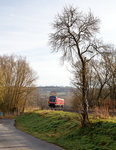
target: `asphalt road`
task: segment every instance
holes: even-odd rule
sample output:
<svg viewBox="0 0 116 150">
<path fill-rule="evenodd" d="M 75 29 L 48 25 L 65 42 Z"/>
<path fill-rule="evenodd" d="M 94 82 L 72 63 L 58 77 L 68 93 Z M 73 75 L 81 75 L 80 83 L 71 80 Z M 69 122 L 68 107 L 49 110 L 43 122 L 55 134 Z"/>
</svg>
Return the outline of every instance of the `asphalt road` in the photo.
<svg viewBox="0 0 116 150">
<path fill-rule="evenodd" d="M 63 149 L 59 147 L 49 143 L 43 141 L 33 137 L 34 136 L 29 135 L 18 130 L 14 127 L 14 120 L 6 119 L 0 119 L 0 150 L 63 150 Z"/>
</svg>

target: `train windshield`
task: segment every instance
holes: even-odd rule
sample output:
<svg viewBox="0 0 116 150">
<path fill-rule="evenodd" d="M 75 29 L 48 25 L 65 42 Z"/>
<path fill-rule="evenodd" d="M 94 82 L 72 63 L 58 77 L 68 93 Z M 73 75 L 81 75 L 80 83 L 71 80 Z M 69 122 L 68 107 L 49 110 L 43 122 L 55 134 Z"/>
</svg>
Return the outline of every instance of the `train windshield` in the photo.
<svg viewBox="0 0 116 150">
<path fill-rule="evenodd" d="M 50 102 L 55 102 L 56 97 L 54 96 L 50 96 Z"/>
</svg>

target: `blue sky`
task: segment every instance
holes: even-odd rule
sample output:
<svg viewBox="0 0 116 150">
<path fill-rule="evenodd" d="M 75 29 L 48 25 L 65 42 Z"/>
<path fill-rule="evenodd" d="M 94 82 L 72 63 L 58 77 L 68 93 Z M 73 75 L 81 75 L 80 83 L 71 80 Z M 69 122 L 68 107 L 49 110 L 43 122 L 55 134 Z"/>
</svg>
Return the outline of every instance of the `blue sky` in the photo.
<svg viewBox="0 0 116 150">
<path fill-rule="evenodd" d="M 72 4 L 77 7 L 84 12 L 88 12 L 90 8 L 94 15 L 100 18 L 101 22 L 100 27 L 100 36 L 106 43 L 110 43 L 115 44 L 116 42 L 116 22 L 115 18 L 116 14 L 116 4 L 115 0 L 59 0 L 0 0 L 0 55 L 7 54 L 9 55 L 14 54 L 24 56 L 26 57 L 28 62 L 32 68 L 36 71 L 39 77 L 37 84 L 38 86 L 53 85 L 67 86 L 71 85 L 70 80 L 72 77 L 68 70 L 68 64 L 61 65 L 60 60 L 60 54 L 55 54 L 51 53 L 50 47 L 48 44 L 48 36 L 52 31 L 51 24 L 53 21 L 55 16 L 58 12 L 60 13 L 65 5 Z"/>
</svg>

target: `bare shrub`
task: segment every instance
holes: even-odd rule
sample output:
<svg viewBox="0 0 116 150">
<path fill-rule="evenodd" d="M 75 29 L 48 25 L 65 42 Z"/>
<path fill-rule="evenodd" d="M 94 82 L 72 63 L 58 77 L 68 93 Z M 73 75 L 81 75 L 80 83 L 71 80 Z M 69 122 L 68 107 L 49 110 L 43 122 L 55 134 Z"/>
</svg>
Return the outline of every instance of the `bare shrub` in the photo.
<svg viewBox="0 0 116 150">
<path fill-rule="evenodd" d="M 105 119 L 108 118 L 110 116 L 108 106 L 102 106 L 98 107 L 95 107 L 94 112 L 94 116 L 92 117 L 97 118 Z"/>
<path fill-rule="evenodd" d="M 113 116 L 114 115 L 115 107 L 115 101 L 114 101 L 110 99 L 104 99 L 106 100 L 99 99 L 99 106 L 96 106 L 94 110 L 94 117 L 101 118 L 108 118 L 109 116 Z"/>
<path fill-rule="evenodd" d="M 77 111 L 82 110 L 82 106 L 80 98 L 77 96 L 73 96 L 72 101 L 72 105 L 73 109 Z"/>
</svg>

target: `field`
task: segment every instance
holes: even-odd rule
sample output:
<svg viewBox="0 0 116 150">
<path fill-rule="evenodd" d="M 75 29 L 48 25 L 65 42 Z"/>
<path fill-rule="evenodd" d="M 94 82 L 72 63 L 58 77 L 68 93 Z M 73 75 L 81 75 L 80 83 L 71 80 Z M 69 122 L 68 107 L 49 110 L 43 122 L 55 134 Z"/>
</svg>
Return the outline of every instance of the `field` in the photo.
<svg viewBox="0 0 116 150">
<path fill-rule="evenodd" d="M 21 116 L 16 119 L 16 124 L 17 128 L 32 135 L 36 137 L 58 145 L 68 150 L 116 150 L 116 117 L 102 120 L 90 119 L 91 123 L 86 128 L 82 128 L 80 125 L 79 118 L 78 114 L 74 113 L 59 111 L 53 111 L 43 110 L 45 111 L 41 111 L 30 113 L 25 114 Z"/>
</svg>

